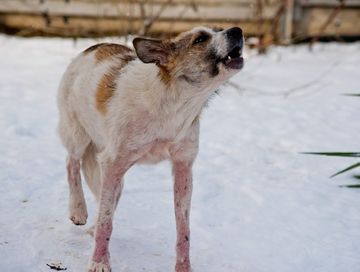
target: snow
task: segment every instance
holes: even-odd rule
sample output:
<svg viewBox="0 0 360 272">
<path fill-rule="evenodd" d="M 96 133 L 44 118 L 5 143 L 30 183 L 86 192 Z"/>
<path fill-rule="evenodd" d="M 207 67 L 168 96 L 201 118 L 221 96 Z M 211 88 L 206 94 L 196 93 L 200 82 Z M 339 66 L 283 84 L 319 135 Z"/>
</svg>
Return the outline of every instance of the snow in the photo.
<svg viewBox="0 0 360 272">
<path fill-rule="evenodd" d="M 232 85 L 226 85 L 203 113 L 200 153 L 194 167 L 194 188 L 191 215 L 191 255 L 194 272 L 304 272 L 356 272 L 360 266 L 360 190 L 339 187 L 339 185 L 353 183 L 349 173 L 330 180 L 330 175 L 355 161 L 352 159 L 302 155 L 302 151 L 359 151 L 360 147 L 357 137 L 360 131 L 360 99 L 341 95 L 345 93 L 359 93 L 360 44 L 315 44 L 313 51 L 309 51 L 306 45 L 271 48 L 266 55 L 249 54 L 244 70 L 232 79 Z M 87 39 L 77 40 L 36 38 L 28 39 L 0 36 L 0 166 L 0 271 L 51 271 L 47 264 L 60 262 L 71 272 L 85 271 L 94 241 L 86 232 L 95 220 L 96 206 L 87 188 L 86 195 L 90 217 L 87 226 L 79 227 L 72 225 L 67 216 L 68 191 L 65 174 L 65 152 L 56 134 L 57 113 L 56 102 L 56 90 L 61 76 L 71 58 L 88 46 L 98 41 Z M 111 245 L 113 271 L 137 272 L 141 271 L 162 272 L 173 271 L 175 252 L 175 229 L 172 198 L 172 183 L 169 163 L 165 162 L 155 166 L 136 166 L 127 173 L 124 192 L 117 211 Z"/>
</svg>

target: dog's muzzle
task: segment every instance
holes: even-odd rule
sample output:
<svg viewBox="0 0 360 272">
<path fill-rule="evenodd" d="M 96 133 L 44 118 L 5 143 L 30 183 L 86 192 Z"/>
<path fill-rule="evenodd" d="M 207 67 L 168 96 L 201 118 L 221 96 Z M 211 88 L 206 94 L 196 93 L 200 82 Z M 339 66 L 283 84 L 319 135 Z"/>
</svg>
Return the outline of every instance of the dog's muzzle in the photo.
<svg viewBox="0 0 360 272">
<path fill-rule="evenodd" d="M 243 68 L 244 62 L 244 60 L 242 56 L 242 51 L 244 42 L 243 33 L 241 29 L 237 27 L 233 27 L 225 31 L 225 35 L 228 41 L 228 53 L 225 58 L 221 59 L 221 61 L 225 66 L 226 68 L 231 69 L 239 69 Z"/>
</svg>

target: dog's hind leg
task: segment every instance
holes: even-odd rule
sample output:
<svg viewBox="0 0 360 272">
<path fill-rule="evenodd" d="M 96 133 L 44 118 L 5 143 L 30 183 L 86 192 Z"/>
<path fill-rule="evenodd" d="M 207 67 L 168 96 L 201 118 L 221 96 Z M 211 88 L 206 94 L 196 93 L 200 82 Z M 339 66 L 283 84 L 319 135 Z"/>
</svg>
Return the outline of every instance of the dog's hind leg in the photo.
<svg viewBox="0 0 360 272">
<path fill-rule="evenodd" d="M 75 225 L 82 225 L 86 224 L 88 214 L 81 182 L 80 167 L 80 161 L 87 147 L 90 143 L 90 138 L 83 128 L 77 120 L 75 115 L 64 114 L 60 116 L 60 120 L 58 130 L 64 145 L 68 151 L 67 164 L 67 176 L 69 187 L 69 210 L 70 214 L 69 217 Z"/>
<path fill-rule="evenodd" d="M 80 160 L 73 156 L 69 154 L 67 164 L 67 168 L 68 182 L 70 191 L 69 202 L 69 210 L 70 214 L 69 216 L 72 222 L 76 225 L 82 225 L 86 224 L 87 217 L 88 217 L 86 204 L 83 191 L 81 182 L 80 169 Z"/>
</svg>

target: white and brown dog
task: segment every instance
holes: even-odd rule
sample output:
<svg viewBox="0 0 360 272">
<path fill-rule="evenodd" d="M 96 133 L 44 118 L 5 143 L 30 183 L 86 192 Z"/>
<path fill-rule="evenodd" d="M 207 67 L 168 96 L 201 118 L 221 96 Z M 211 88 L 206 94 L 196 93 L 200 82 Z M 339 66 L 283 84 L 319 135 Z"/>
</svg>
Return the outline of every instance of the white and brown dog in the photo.
<svg viewBox="0 0 360 272">
<path fill-rule="evenodd" d="M 108 250 L 114 212 L 121 194 L 124 174 L 135 163 L 155 163 L 167 159 L 172 162 L 174 181 L 174 196 L 177 236 L 175 272 L 190 272 L 189 244 L 190 238 L 189 217 L 192 188 L 192 166 L 198 152 L 199 130 L 199 117 L 204 106 L 209 98 L 219 86 L 236 73 L 243 67 L 242 49 L 244 44 L 242 30 L 236 27 L 226 30 L 197 27 L 172 39 L 160 40 L 137 38 L 133 41 L 135 51 L 123 45 L 103 43 L 90 47 L 73 60 L 65 72 L 59 89 L 58 100 L 60 119 L 58 128 L 62 141 L 68 152 L 67 169 L 70 192 L 70 218 L 76 226 L 85 224 L 87 219 L 87 210 L 80 178 L 80 167 L 91 190 L 99 202 L 98 216 L 95 228 L 95 247 L 88 270 L 94 272 L 104 272 L 111 271 Z"/>
</svg>

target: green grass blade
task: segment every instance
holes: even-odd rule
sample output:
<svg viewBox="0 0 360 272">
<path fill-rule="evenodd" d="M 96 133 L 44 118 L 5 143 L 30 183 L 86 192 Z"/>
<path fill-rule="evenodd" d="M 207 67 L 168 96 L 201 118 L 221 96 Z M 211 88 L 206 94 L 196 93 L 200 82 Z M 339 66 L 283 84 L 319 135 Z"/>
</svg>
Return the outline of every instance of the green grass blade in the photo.
<svg viewBox="0 0 360 272">
<path fill-rule="evenodd" d="M 346 94 L 343 95 L 347 96 L 360 96 L 360 94 L 353 93 L 350 93 Z"/>
<path fill-rule="evenodd" d="M 360 184 L 355 184 L 353 185 L 342 185 L 338 187 L 354 188 L 360 189 Z"/>
<path fill-rule="evenodd" d="M 360 167 L 360 162 L 359 162 L 357 163 L 356 163 L 338 172 L 331 176 L 331 178 L 343 173 L 358 167 Z"/>
<path fill-rule="evenodd" d="M 319 155 L 330 156 L 347 157 L 360 157 L 360 152 L 301 152 L 301 154 Z"/>
</svg>

